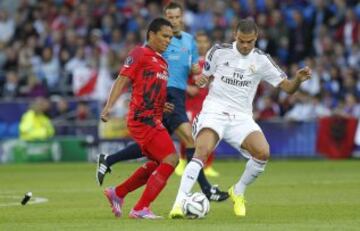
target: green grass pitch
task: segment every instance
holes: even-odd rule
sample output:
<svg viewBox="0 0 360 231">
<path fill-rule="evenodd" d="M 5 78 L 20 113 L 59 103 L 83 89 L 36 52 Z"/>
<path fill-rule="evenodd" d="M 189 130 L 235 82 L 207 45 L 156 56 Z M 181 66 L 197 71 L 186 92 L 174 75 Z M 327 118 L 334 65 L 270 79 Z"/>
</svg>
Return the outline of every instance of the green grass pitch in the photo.
<svg viewBox="0 0 360 231">
<path fill-rule="evenodd" d="M 85 163 L 34 164 L 18 165 L 0 165 L 0 231 L 39 230 L 49 231 L 56 230 L 92 230 L 119 230 L 123 231 L 136 230 L 148 231 L 153 230 L 160 231 L 167 230 L 196 231 L 249 230 L 253 231 L 264 230 L 360 230 L 360 160 L 341 161 L 307 160 L 277 161 L 270 161 L 264 174 L 252 185 L 248 188 L 246 196 L 247 202 L 247 216 L 243 218 L 238 218 L 233 215 L 232 202 L 211 203 L 210 214 L 203 220 L 171 220 L 167 218 L 155 221 L 143 220 L 134 220 L 127 218 L 127 214 L 139 196 L 143 188 L 127 196 L 124 206 L 125 216 L 119 219 L 114 217 L 100 187 L 95 184 L 95 164 Z M 220 178 L 209 178 L 214 183 L 219 184 L 222 189 L 226 189 L 232 184 L 237 181 L 244 168 L 244 161 L 217 161 L 214 166 L 221 172 Z M 180 178 L 173 175 L 161 195 L 152 206 L 153 211 L 160 215 L 167 216 L 174 199 Z M 125 179 L 141 163 L 122 163 L 114 166 L 112 174 L 105 179 L 105 186 L 113 185 Z M 26 191 L 32 191 L 34 197 L 48 198 L 48 202 L 23 206 L 13 205 L 19 202 Z M 195 191 L 200 191 L 196 185 Z"/>
</svg>

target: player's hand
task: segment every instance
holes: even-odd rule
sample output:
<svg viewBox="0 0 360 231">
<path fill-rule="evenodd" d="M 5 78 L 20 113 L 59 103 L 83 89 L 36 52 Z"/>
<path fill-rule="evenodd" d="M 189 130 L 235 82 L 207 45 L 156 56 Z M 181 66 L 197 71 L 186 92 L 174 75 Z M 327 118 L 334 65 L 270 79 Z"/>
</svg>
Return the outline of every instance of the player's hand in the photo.
<svg viewBox="0 0 360 231">
<path fill-rule="evenodd" d="M 303 82 L 311 78 L 311 73 L 312 73 L 311 69 L 307 66 L 303 68 L 298 70 L 296 74 L 296 77 L 302 82 Z"/>
<path fill-rule="evenodd" d="M 167 102 L 164 104 L 164 108 L 163 112 L 166 113 L 171 113 L 174 109 L 175 108 L 174 104 Z"/>
<path fill-rule="evenodd" d="M 105 106 L 101 113 L 101 116 L 100 117 L 103 122 L 107 122 L 109 119 L 110 110 L 106 107 Z"/>
<path fill-rule="evenodd" d="M 199 94 L 199 88 L 196 86 L 192 85 L 188 85 L 186 91 L 189 96 L 193 97 Z"/>
<path fill-rule="evenodd" d="M 206 87 L 209 82 L 209 78 L 203 75 L 204 76 L 202 76 L 196 80 L 195 84 L 196 82 L 196 84 L 199 88 L 203 88 Z"/>
</svg>

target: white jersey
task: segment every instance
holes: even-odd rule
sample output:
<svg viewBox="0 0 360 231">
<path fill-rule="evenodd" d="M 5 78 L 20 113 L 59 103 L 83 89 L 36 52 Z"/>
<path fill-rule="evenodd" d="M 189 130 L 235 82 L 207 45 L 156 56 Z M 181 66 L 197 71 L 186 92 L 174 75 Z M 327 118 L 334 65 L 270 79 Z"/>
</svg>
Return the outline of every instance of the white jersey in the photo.
<svg viewBox="0 0 360 231">
<path fill-rule="evenodd" d="M 255 48 L 246 56 L 242 55 L 236 48 L 236 41 L 232 44 L 214 45 L 207 53 L 203 70 L 204 76 L 213 76 L 214 78 L 210 85 L 208 94 L 203 104 L 202 113 L 212 113 L 245 114 L 252 116 L 252 108 L 253 100 L 259 84 L 262 79 L 276 87 L 280 83 L 288 76 L 277 66 L 269 56 L 257 48 Z"/>
</svg>

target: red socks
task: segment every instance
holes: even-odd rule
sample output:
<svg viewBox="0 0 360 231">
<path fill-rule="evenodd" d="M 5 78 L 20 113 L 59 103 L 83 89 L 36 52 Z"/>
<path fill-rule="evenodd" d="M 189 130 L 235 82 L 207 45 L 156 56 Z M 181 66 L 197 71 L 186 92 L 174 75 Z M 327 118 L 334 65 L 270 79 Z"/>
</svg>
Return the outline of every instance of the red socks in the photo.
<svg viewBox="0 0 360 231">
<path fill-rule="evenodd" d="M 146 187 L 141 197 L 137 203 L 134 208 L 134 210 L 140 210 L 144 208 L 145 207 L 149 207 L 150 203 L 155 200 L 165 186 L 168 179 L 173 172 L 174 171 L 174 167 L 166 163 L 161 163 L 154 172 L 149 178 L 147 182 Z"/>
<path fill-rule="evenodd" d="M 126 196 L 129 192 L 131 192 L 144 185 L 148 180 L 150 176 L 153 172 L 158 166 L 159 165 L 155 162 L 153 161 L 149 161 L 139 168 L 124 182 L 120 185 L 118 185 L 115 189 L 116 195 L 122 198 Z"/>
</svg>

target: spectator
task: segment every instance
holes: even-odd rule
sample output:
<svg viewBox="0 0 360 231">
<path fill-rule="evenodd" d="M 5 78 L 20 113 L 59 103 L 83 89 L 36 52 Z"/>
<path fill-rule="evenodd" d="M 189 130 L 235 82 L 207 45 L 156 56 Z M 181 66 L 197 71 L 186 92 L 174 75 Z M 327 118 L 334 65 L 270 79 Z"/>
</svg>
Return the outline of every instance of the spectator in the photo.
<svg viewBox="0 0 360 231">
<path fill-rule="evenodd" d="M 312 104 L 312 113 L 309 118 L 316 119 L 323 117 L 332 115 L 331 114 L 331 112 L 330 108 L 329 108 L 321 102 L 321 96 L 319 93 L 318 95 L 312 96 L 311 102 Z"/>
<path fill-rule="evenodd" d="M 86 101 L 81 101 L 77 104 L 76 111 L 76 115 L 75 119 L 78 121 L 84 121 L 92 119 L 94 119 L 94 117 Z"/>
<path fill-rule="evenodd" d="M 20 94 L 23 96 L 32 98 L 35 97 L 46 97 L 47 95 L 47 90 L 45 85 L 33 74 L 32 74 L 28 76 L 27 75 L 26 84 L 26 85 L 21 87 L 20 90 Z"/>
<path fill-rule="evenodd" d="M 277 118 L 280 114 L 280 109 L 276 102 L 269 96 L 265 96 L 262 98 L 262 102 L 257 114 L 255 114 L 255 119 L 260 120 L 273 120 Z"/>
<path fill-rule="evenodd" d="M 47 47 L 42 51 L 42 55 L 41 62 L 37 71 L 38 76 L 41 80 L 45 80 L 46 84 L 50 91 L 51 92 L 56 92 L 60 78 L 60 69 L 59 60 L 58 58 L 53 56 L 53 52 L 51 47 Z"/>
<path fill-rule="evenodd" d="M 12 38 L 14 34 L 15 30 L 15 24 L 13 19 L 9 18 L 7 11 L 0 9 L 0 42 L 8 43 Z"/>
<path fill-rule="evenodd" d="M 311 98 L 309 94 L 303 91 L 299 91 L 297 95 L 297 101 L 292 109 L 288 111 L 285 115 L 285 119 L 289 120 L 290 121 L 308 121 L 313 119 L 313 108 L 311 102 Z"/>
<path fill-rule="evenodd" d="M 59 97 L 60 98 L 55 98 L 55 109 L 52 115 L 53 120 L 56 121 L 66 121 L 73 120 L 75 119 L 75 115 L 74 111 L 71 111 L 69 106 L 69 102 L 65 98 Z"/>
<path fill-rule="evenodd" d="M 34 102 L 30 107 L 26 113 L 22 117 L 19 125 L 20 135 L 20 139 L 28 141 L 46 140 L 54 136 L 54 128 L 49 118 L 46 114 L 49 108 L 49 101 L 44 98 L 36 98 Z"/>
<path fill-rule="evenodd" d="M 346 14 L 344 23 L 340 25 L 336 32 L 336 38 L 337 38 L 339 42 L 343 43 L 348 50 L 350 50 L 353 44 L 358 44 L 360 40 L 360 25 L 359 20 L 357 20 L 356 16 L 353 9 L 350 8 L 346 10 Z"/>
<path fill-rule="evenodd" d="M 343 110 L 345 115 L 350 117 L 359 118 L 360 118 L 360 105 L 357 101 L 355 95 L 350 93 L 348 93 L 345 95 L 344 104 L 344 108 Z"/>
<path fill-rule="evenodd" d="M 17 73 L 14 71 L 8 71 L 6 74 L 6 80 L 3 87 L 1 92 L 3 97 L 7 99 L 11 99 L 15 98 L 19 96 L 19 79 Z"/>
</svg>

